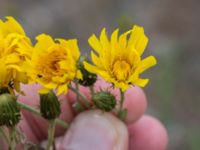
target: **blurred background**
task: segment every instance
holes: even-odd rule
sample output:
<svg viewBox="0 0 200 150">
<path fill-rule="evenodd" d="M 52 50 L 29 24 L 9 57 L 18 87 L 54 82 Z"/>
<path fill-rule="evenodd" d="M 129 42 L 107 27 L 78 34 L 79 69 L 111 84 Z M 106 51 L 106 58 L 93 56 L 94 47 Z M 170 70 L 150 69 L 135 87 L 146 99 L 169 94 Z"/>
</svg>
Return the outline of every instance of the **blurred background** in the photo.
<svg viewBox="0 0 200 150">
<path fill-rule="evenodd" d="M 93 33 L 99 34 L 102 28 L 105 26 L 110 34 L 115 28 L 119 27 L 122 32 L 130 28 L 135 24 L 143 26 L 150 40 L 145 55 L 151 54 L 156 56 L 158 60 L 158 65 L 144 75 L 150 77 L 151 81 L 145 90 L 147 94 L 149 106 L 147 112 L 148 113 L 155 116 L 160 119 L 167 129 L 170 137 L 168 150 L 200 150 L 200 61 L 200 20 L 199 16 L 200 12 L 200 0 L 109 0 L 34 0 L 30 1 L 26 0 L 0 0 L 0 18 L 2 19 L 6 16 L 12 15 L 22 24 L 28 34 L 32 39 L 40 33 L 48 33 L 55 37 L 72 38 L 77 38 L 82 51 L 88 53 L 90 49 L 87 43 L 88 37 Z"/>
</svg>

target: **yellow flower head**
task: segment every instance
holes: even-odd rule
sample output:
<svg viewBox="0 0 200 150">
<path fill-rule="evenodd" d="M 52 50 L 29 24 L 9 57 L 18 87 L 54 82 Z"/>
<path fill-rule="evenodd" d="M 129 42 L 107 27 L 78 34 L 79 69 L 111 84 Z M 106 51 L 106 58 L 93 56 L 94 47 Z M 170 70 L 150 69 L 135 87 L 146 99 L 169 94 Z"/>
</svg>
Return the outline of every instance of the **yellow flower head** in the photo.
<svg viewBox="0 0 200 150">
<path fill-rule="evenodd" d="M 149 68 L 156 64 L 156 60 L 152 55 L 142 60 L 141 57 L 145 49 L 148 42 L 148 38 L 144 33 L 144 29 L 138 26 L 134 26 L 132 30 L 124 33 L 118 37 L 118 28 L 113 32 L 110 41 L 106 35 L 106 31 L 105 27 L 102 31 L 99 39 L 94 35 L 91 36 L 88 41 L 92 48 L 95 50 L 96 54 L 91 50 L 91 57 L 94 65 L 88 64 L 90 63 L 84 62 L 85 68 L 90 72 L 95 73 L 99 75 L 107 81 L 112 83 L 116 88 L 120 88 L 123 91 L 127 90 L 132 85 L 137 85 L 143 87 L 148 83 L 149 79 L 141 79 L 139 75 L 144 71 Z"/>
<path fill-rule="evenodd" d="M 29 39 L 26 35 L 23 29 L 20 25 L 14 18 L 10 17 L 6 17 L 7 19 L 5 22 L 1 20 L 0 21 L 0 88 L 7 88 L 12 92 L 15 88 L 19 93 L 20 89 L 20 82 L 25 83 L 26 83 L 27 79 L 25 74 L 21 67 L 24 64 L 25 60 L 25 54 L 20 52 L 20 47 L 24 45 L 31 45 L 31 43 Z"/>
<path fill-rule="evenodd" d="M 57 95 L 59 95 L 64 92 L 67 92 L 68 87 L 67 86 L 75 77 L 80 78 L 82 77 L 80 72 L 77 68 L 77 61 L 79 58 L 80 54 L 76 39 L 66 40 L 62 39 L 58 39 L 55 41 L 48 35 L 42 34 L 36 37 L 37 41 L 36 45 L 34 47 L 33 53 L 30 62 L 31 67 L 26 69 L 28 69 L 28 74 L 31 78 L 30 77 L 30 82 L 36 82 L 40 84 L 44 87 L 39 92 L 39 93 L 44 94 L 49 92 L 49 90 L 57 89 Z"/>
</svg>

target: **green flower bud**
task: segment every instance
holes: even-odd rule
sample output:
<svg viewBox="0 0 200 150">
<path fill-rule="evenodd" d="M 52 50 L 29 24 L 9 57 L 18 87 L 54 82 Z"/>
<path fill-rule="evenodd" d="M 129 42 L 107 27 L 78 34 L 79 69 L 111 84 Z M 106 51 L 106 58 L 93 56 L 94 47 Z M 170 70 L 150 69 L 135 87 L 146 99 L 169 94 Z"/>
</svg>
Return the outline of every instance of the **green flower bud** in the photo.
<svg viewBox="0 0 200 150">
<path fill-rule="evenodd" d="M 116 104 L 116 100 L 114 96 L 109 92 L 105 91 L 100 91 L 102 92 L 95 93 L 92 95 L 92 99 L 93 101 L 95 106 L 100 109 L 104 111 L 108 111 L 106 112 L 113 110 L 111 109 L 115 108 Z"/>
<path fill-rule="evenodd" d="M 60 106 L 60 102 L 59 102 L 57 97 L 54 92 L 50 91 L 49 93 L 45 94 L 41 94 L 40 97 L 40 111 L 42 115 L 45 119 L 51 120 L 56 118 L 60 115 L 61 111 Z"/>
<path fill-rule="evenodd" d="M 16 101 L 17 99 L 16 97 L 10 94 L 5 93 L 5 94 L 0 95 L 0 126 L 3 126 L 4 125 L 8 127 L 12 127 L 16 125 L 20 120 L 20 110 L 18 106 Z"/>
<path fill-rule="evenodd" d="M 91 86 L 95 83 L 97 79 L 97 75 L 89 72 L 84 68 L 83 62 L 88 60 L 87 57 L 88 56 L 81 56 L 78 62 L 78 67 L 80 70 L 82 74 L 83 78 L 82 80 L 80 79 L 78 80 L 79 84 L 83 85 L 84 86 Z"/>
</svg>

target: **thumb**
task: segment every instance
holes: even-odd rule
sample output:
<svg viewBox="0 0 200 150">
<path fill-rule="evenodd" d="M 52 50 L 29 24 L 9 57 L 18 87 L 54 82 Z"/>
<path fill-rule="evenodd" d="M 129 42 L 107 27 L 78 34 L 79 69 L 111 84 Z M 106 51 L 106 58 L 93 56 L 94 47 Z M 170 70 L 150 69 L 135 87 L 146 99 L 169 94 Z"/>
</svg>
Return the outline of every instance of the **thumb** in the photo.
<svg viewBox="0 0 200 150">
<path fill-rule="evenodd" d="M 61 143 L 59 150 L 112 150 L 128 150 L 128 133 L 127 128 L 124 123 L 119 120 L 115 117 L 109 113 L 104 112 L 96 110 L 92 110 L 94 111 L 87 111 L 82 113 L 78 115 L 72 123 L 68 131 L 64 137 L 62 142 Z"/>
</svg>

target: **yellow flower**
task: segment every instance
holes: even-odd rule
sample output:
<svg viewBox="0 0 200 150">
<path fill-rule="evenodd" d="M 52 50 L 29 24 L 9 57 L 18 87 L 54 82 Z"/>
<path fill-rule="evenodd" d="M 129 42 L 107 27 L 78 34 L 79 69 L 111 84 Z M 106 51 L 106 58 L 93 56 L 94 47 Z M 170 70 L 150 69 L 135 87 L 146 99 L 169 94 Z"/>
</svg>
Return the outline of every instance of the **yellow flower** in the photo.
<svg viewBox="0 0 200 150">
<path fill-rule="evenodd" d="M 132 85 L 137 85 L 143 87 L 148 83 L 149 79 L 144 79 L 140 78 L 140 74 L 147 69 L 155 65 L 157 60 L 152 56 L 150 56 L 142 60 L 141 57 L 145 49 L 148 42 L 148 38 L 144 33 L 144 29 L 138 26 L 134 26 L 133 29 L 123 34 L 118 37 L 118 28 L 113 32 L 110 41 L 106 34 L 106 29 L 104 28 L 101 33 L 99 41 L 95 35 L 91 36 L 88 41 L 91 46 L 96 52 L 91 51 L 91 57 L 94 65 L 88 64 L 90 63 L 84 62 L 85 68 L 90 72 L 95 73 L 99 75 L 107 81 L 112 83 L 116 88 L 120 88 L 123 91 L 127 90 Z"/>
<path fill-rule="evenodd" d="M 29 63 L 32 66 L 28 67 L 27 66 L 28 74 L 31 77 L 30 80 L 31 83 L 36 82 L 42 85 L 44 87 L 38 92 L 42 94 L 48 93 L 51 90 L 56 89 L 57 91 L 57 95 L 59 95 L 64 92 L 65 93 L 66 93 L 68 88 L 67 85 L 75 78 L 81 78 L 82 76 L 80 72 L 77 68 L 77 61 L 79 58 L 80 54 L 76 39 L 66 40 L 62 39 L 58 39 L 55 41 L 48 35 L 42 34 L 36 37 L 37 41 L 36 46 L 35 44 L 32 56 L 32 57 Z"/>
<path fill-rule="evenodd" d="M 5 22 L 1 20 L 0 21 L 0 88 L 8 88 L 12 93 L 14 88 L 15 90 L 20 91 L 20 82 L 24 83 L 28 82 L 25 74 L 21 67 L 25 62 L 26 58 L 25 53 L 21 53 L 19 50 L 21 46 L 26 45 L 31 45 L 31 43 L 29 39 L 26 35 L 22 27 L 21 26 L 14 18 L 10 17 L 6 17 L 7 19 Z"/>
</svg>

